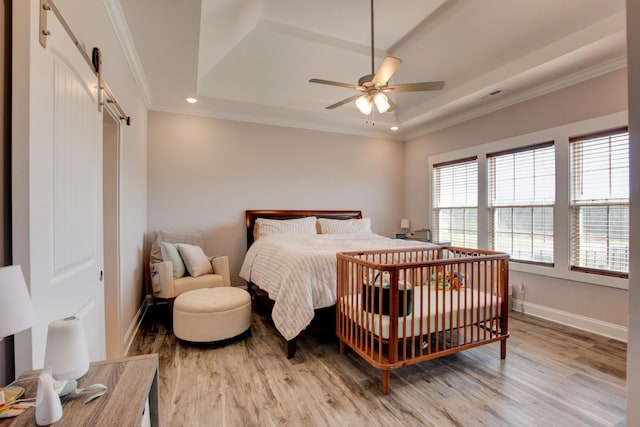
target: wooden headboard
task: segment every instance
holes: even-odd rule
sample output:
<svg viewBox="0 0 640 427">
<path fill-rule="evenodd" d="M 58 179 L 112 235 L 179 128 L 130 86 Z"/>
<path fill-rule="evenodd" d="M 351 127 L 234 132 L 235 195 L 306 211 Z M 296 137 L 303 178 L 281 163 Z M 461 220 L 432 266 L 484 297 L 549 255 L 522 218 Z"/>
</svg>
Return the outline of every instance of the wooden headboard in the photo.
<svg viewBox="0 0 640 427">
<path fill-rule="evenodd" d="M 315 216 L 319 218 L 342 219 L 362 219 L 362 211 L 358 210 L 246 210 L 247 242 L 247 249 L 254 243 L 254 228 L 256 219 L 261 218 L 282 220 L 300 218 L 311 216 Z"/>
</svg>

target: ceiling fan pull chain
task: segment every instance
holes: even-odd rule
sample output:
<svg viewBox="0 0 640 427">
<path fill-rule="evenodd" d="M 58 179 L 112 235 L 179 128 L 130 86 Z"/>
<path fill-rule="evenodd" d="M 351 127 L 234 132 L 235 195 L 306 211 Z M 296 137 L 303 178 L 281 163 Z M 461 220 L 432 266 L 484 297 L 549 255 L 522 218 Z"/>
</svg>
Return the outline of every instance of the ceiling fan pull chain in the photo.
<svg viewBox="0 0 640 427">
<path fill-rule="evenodd" d="M 369 124 L 369 116 L 371 116 L 371 125 L 374 126 L 375 126 L 375 109 L 372 109 L 370 114 L 366 116 L 365 123 L 368 124 Z"/>
</svg>

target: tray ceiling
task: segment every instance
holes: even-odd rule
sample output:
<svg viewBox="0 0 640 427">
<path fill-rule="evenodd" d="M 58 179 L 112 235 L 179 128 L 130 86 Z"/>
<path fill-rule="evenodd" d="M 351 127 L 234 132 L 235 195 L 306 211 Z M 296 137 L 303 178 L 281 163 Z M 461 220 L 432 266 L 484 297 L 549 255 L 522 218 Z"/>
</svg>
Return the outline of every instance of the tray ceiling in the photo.
<svg viewBox="0 0 640 427">
<path fill-rule="evenodd" d="M 384 135 L 400 139 L 413 137 L 452 123 L 478 116 L 516 102 L 626 66 L 626 36 L 624 0 L 496 0 L 480 1 L 458 0 L 376 0 L 375 5 L 375 23 L 376 69 L 385 55 L 393 55 L 403 60 L 391 83 L 445 80 L 445 89 L 437 92 L 404 93 L 392 95 L 398 110 L 373 117 L 375 126 L 350 103 L 332 111 L 323 108 L 358 92 L 350 89 L 308 83 L 311 77 L 356 84 L 359 77 L 371 73 L 369 0 L 119 0 L 129 34 L 131 56 L 150 109 L 204 115 L 237 120 L 366 135 Z M 200 101 L 193 105 L 185 103 L 186 96 L 196 96 Z M 391 125 L 401 126 L 395 134 L 388 129 Z M 499 95 L 488 95 L 499 89 Z"/>
</svg>

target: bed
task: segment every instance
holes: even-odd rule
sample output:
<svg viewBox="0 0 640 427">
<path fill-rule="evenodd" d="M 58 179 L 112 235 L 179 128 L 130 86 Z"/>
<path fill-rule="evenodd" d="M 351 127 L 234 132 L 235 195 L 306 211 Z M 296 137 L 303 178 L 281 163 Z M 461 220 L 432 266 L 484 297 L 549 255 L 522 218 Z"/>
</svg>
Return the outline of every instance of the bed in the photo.
<svg viewBox="0 0 640 427">
<path fill-rule="evenodd" d="M 506 341 L 508 337 L 508 255 L 498 252 L 451 247 L 359 251 L 337 254 L 337 318 L 336 333 L 340 341 L 340 350 L 342 354 L 348 346 L 370 364 L 382 372 L 382 393 L 389 393 L 389 374 L 391 370 L 443 356 L 485 344 L 500 342 L 500 358 L 506 358 Z"/>
<path fill-rule="evenodd" d="M 370 232 L 370 225 L 359 232 L 343 233 L 352 225 L 365 226 L 367 221 L 358 210 L 249 210 L 246 213 L 247 241 L 248 249 L 240 271 L 240 276 L 248 282 L 248 288 L 252 295 L 269 314 L 272 323 L 285 340 L 287 357 L 292 358 L 295 354 L 298 336 L 304 332 L 328 332 L 335 336 L 336 270 L 336 253 L 350 250 L 404 248 L 430 245 L 425 243 L 387 238 Z M 274 233 L 255 239 L 261 234 L 258 225 L 261 221 L 303 220 L 307 218 L 316 218 L 318 223 L 326 220 L 342 233 L 316 234 L 318 229 L 315 221 L 311 231 L 308 224 L 298 229 L 296 233 Z M 340 227 L 341 223 L 349 227 Z"/>
</svg>

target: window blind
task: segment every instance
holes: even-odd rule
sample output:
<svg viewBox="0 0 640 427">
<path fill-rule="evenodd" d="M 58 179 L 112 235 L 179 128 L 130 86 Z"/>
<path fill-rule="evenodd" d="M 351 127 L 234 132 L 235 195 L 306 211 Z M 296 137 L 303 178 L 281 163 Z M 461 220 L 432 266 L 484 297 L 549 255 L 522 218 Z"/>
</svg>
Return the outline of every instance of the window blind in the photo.
<svg viewBox="0 0 640 427">
<path fill-rule="evenodd" d="M 434 230 L 434 240 L 441 242 L 451 242 L 452 245 L 473 248 L 477 248 L 477 233 L 478 167 L 477 157 L 471 157 L 450 162 L 442 163 L 433 165 L 433 217 L 432 226 Z"/>
<path fill-rule="evenodd" d="M 629 148 L 628 129 L 624 127 L 602 132 L 574 137 L 570 138 L 570 199 L 571 221 L 571 269 L 575 270 L 627 278 L 629 269 Z"/>
<path fill-rule="evenodd" d="M 554 215 L 555 193 L 555 153 L 554 142 L 552 141 L 521 148 L 487 154 L 489 225 L 489 244 L 492 249 L 509 253 L 513 260 L 553 265 L 554 259 Z"/>
</svg>

